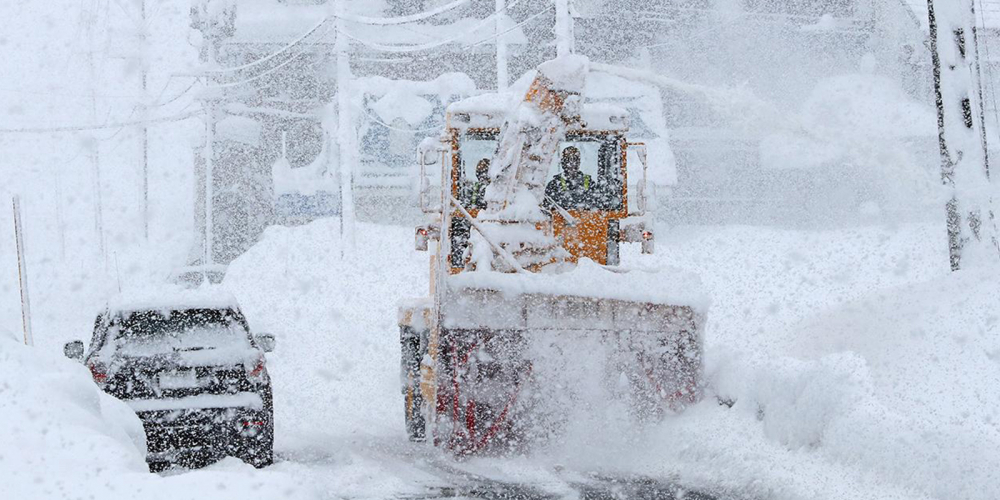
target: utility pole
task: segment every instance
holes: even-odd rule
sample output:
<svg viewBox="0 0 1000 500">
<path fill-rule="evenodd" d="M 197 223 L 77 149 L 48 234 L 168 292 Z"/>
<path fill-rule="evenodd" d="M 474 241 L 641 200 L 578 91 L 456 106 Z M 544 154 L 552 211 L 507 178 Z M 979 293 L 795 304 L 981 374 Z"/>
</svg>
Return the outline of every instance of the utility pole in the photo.
<svg viewBox="0 0 1000 500">
<path fill-rule="evenodd" d="M 12 200 L 13 207 L 14 225 L 17 254 L 20 292 L 22 311 L 23 336 L 25 345 L 33 346 L 33 334 L 31 326 L 30 299 L 29 299 L 27 267 L 25 258 L 23 230 L 21 216 L 20 201 L 18 196 L 14 196 Z"/>
<path fill-rule="evenodd" d="M 355 242 L 355 221 L 353 189 L 353 171 L 356 160 L 353 139 L 353 129 L 350 108 L 350 82 L 351 78 L 349 46 L 349 41 L 345 35 L 346 0 L 338 0 L 337 9 L 337 32 L 336 45 L 337 57 L 338 137 L 341 198 L 342 242 L 344 251 L 349 253 L 353 250 Z"/>
<path fill-rule="evenodd" d="M 557 57 L 569 56 L 573 51 L 574 40 L 573 25 L 570 9 L 570 0 L 555 0 L 556 10 L 555 28 L 557 52 Z"/>
<path fill-rule="evenodd" d="M 505 8 L 505 0 L 495 0 L 495 12 L 497 12 L 495 24 L 496 42 L 496 60 L 497 88 L 498 92 L 502 92 L 506 90 L 509 80 L 508 72 L 507 49 L 506 43 L 502 34 L 503 27 L 501 23 L 501 19 L 506 17 L 500 14 Z"/>
<path fill-rule="evenodd" d="M 106 269 L 107 262 L 105 248 L 105 239 L 103 229 L 103 208 L 100 157 L 100 142 L 95 133 L 90 135 L 88 144 L 91 149 L 88 154 L 93 170 L 94 210 L 95 231 L 98 242 L 98 249 L 103 265 Z M 96 91 L 96 84 L 97 72 L 94 59 L 95 46 L 93 29 L 97 21 L 97 14 L 95 10 L 94 17 L 83 21 L 89 24 L 86 28 L 88 45 L 87 59 L 91 86 L 91 119 L 96 123 L 97 118 Z"/>
<path fill-rule="evenodd" d="M 140 61 L 141 69 L 141 116 L 145 121 L 147 117 L 147 88 L 148 70 L 147 65 L 148 61 L 146 52 L 148 48 L 147 43 L 147 17 L 146 0 L 139 0 L 140 8 L 140 22 L 139 33 L 142 56 Z M 143 233 L 145 240 L 149 241 L 149 181 L 148 158 L 148 126 L 144 121 L 140 132 L 141 136 L 142 158 L 142 203 Z"/>
<path fill-rule="evenodd" d="M 952 271 L 1000 261 L 1000 248 L 992 199 L 979 54 L 979 34 L 977 29 L 974 0 L 928 0 L 929 23 L 935 97 L 938 116 L 939 144 L 943 182 L 952 193 L 946 207 L 950 262 Z"/>
<path fill-rule="evenodd" d="M 214 263 L 213 249 L 214 243 L 214 219 L 213 215 L 214 195 L 214 146 L 216 122 L 215 109 L 216 109 L 214 96 L 208 95 L 204 102 L 204 106 L 206 110 L 206 129 L 204 150 L 203 154 L 205 167 L 205 182 L 204 186 L 205 196 L 204 211 L 205 209 L 204 250 L 203 265 L 207 266 Z M 216 40 L 208 39 L 208 59 L 210 67 L 214 67 L 216 62 L 215 51 Z"/>
<path fill-rule="evenodd" d="M 204 187 L 204 242 L 202 264 L 207 266 L 214 263 L 214 162 L 215 158 L 214 144 L 219 100 L 223 98 L 221 94 L 217 94 L 213 92 L 205 96 L 202 102 L 206 113 L 205 122 L 206 127 L 203 157 L 205 170 Z M 205 61 L 208 67 L 215 68 L 217 64 L 217 49 L 224 37 L 232 34 L 235 20 L 235 12 L 225 0 L 203 0 L 192 4 L 192 26 L 201 31 L 204 35 Z M 209 87 L 214 81 L 210 73 L 205 80 Z"/>
</svg>

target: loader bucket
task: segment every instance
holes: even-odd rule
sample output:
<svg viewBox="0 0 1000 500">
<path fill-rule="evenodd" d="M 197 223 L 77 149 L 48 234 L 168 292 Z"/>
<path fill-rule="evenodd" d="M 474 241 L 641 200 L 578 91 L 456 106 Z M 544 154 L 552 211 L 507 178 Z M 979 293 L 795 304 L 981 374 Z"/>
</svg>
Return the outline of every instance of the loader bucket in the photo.
<svg viewBox="0 0 1000 500">
<path fill-rule="evenodd" d="M 537 291 L 513 291 L 479 286 L 462 286 L 449 289 L 449 298 L 442 306 L 434 433 L 437 440 L 460 454 L 484 451 L 518 451 L 556 438 L 581 413 L 602 411 L 612 399 L 639 421 L 658 418 L 700 399 L 703 315 L 692 306 Z"/>
</svg>

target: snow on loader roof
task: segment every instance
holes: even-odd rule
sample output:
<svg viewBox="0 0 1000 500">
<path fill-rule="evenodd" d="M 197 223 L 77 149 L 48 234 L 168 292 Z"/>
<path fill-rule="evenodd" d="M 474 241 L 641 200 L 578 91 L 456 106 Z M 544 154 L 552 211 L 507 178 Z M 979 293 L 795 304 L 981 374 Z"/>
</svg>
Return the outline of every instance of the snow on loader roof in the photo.
<svg viewBox="0 0 1000 500">
<path fill-rule="evenodd" d="M 510 110 L 509 102 L 517 95 L 511 91 L 502 93 L 487 93 L 467 98 L 449 105 L 447 109 L 447 127 L 462 130 L 481 128 L 499 128 L 503 125 Z M 628 113 L 623 107 L 602 103 L 586 103 L 582 105 L 581 115 L 581 130 L 608 131 L 624 131 L 629 128 Z"/>
</svg>

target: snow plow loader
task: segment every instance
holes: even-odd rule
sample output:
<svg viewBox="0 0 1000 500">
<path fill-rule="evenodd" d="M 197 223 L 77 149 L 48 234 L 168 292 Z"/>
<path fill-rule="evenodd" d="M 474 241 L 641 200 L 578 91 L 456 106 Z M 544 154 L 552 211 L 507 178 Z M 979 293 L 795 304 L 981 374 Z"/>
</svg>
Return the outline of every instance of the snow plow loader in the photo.
<svg viewBox="0 0 1000 500">
<path fill-rule="evenodd" d="M 411 441 L 429 440 L 458 454 L 520 450 L 548 441 L 589 415 L 617 405 L 639 420 L 653 419 L 697 401 L 701 394 L 702 328 L 706 309 L 689 276 L 679 272 L 627 271 L 618 267 L 621 244 L 639 243 L 644 254 L 653 251 L 653 233 L 645 212 L 645 163 L 642 145 L 627 142 L 628 116 L 622 108 L 583 102 L 588 62 L 581 56 L 568 56 L 541 64 L 527 91 L 512 102 L 502 94 L 479 95 L 450 105 L 442 136 L 425 140 L 417 154 L 421 169 L 421 203 L 431 220 L 415 232 L 417 250 L 430 250 L 429 296 L 404 303 L 399 309 L 402 355 L 401 369 L 406 428 Z M 642 159 L 642 179 L 629 184 L 627 163 L 629 157 Z M 426 166 L 440 164 L 440 191 L 427 182 Z"/>
</svg>

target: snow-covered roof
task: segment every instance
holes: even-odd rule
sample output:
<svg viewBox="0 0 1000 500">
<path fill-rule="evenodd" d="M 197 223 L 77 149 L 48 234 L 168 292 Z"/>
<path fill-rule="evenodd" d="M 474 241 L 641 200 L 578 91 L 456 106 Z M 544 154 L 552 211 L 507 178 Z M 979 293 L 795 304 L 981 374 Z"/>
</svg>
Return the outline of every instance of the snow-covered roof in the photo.
<svg viewBox="0 0 1000 500">
<path fill-rule="evenodd" d="M 162 286 L 127 290 L 109 299 L 108 304 L 108 309 L 113 312 L 128 312 L 146 310 L 176 310 L 199 309 L 240 309 L 235 297 L 223 288 L 216 286 L 211 286 L 189 289 L 174 285 Z"/>
<path fill-rule="evenodd" d="M 404 92 L 417 95 L 437 95 L 443 98 L 452 96 L 471 95 L 476 92 L 476 84 L 466 73 L 450 72 L 441 75 L 432 80 L 422 81 L 399 79 L 392 79 L 381 76 L 370 76 L 358 77 L 354 81 L 356 87 L 367 95 L 381 96 L 391 92 Z"/>
<path fill-rule="evenodd" d="M 507 112 L 513 108 L 513 103 L 523 95 L 512 92 L 487 93 L 461 100 L 448 106 L 447 111 L 447 119 L 448 127 L 461 130 L 472 128 L 499 128 L 503 125 Z M 620 107 L 603 103 L 584 103 L 581 113 L 581 117 L 585 125 L 581 130 L 597 130 L 624 131 L 628 129 L 628 112 Z"/>
<path fill-rule="evenodd" d="M 371 108 L 385 122 L 391 124 L 397 119 L 401 119 L 410 126 L 417 126 L 435 112 L 435 104 L 423 96 L 437 96 L 439 101 L 448 102 L 454 99 L 475 94 L 476 88 L 474 81 L 465 73 L 446 73 L 430 81 L 395 80 L 379 76 L 375 76 L 358 78 L 354 86 L 358 91 L 378 98 Z"/>
</svg>

